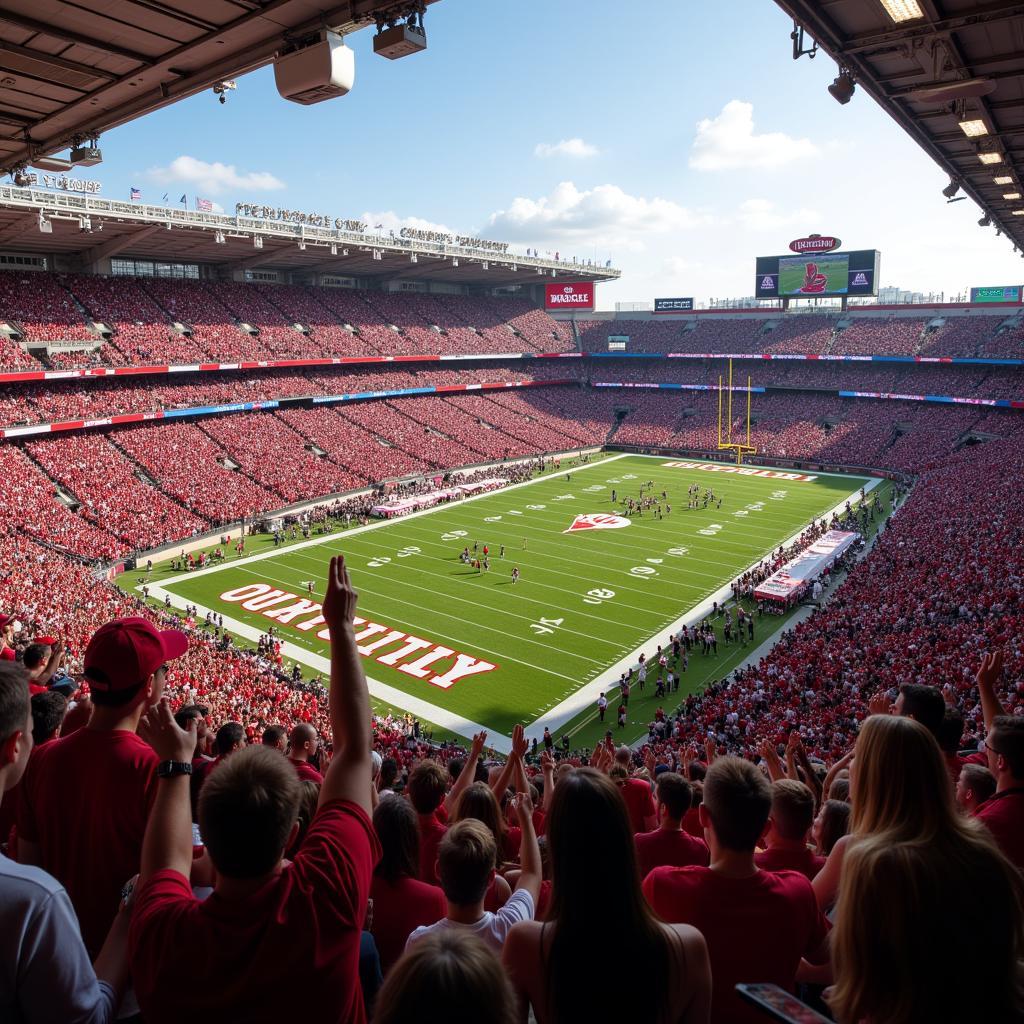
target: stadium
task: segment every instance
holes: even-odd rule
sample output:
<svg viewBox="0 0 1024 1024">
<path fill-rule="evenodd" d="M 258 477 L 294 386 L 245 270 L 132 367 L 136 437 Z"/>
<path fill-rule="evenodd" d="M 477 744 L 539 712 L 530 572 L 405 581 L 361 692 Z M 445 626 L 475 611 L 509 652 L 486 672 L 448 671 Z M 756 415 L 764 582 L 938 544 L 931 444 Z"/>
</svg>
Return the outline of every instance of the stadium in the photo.
<svg viewBox="0 0 1024 1024">
<path fill-rule="evenodd" d="M 219 1013 L 240 1022 L 311 1012 L 332 1021 L 1024 1021 L 1024 286 L 977 281 L 949 301 L 888 286 L 887 262 L 908 259 L 860 231 L 846 243 L 828 228 L 828 211 L 765 221 L 756 245 L 731 254 L 749 297 L 710 300 L 674 273 L 679 295 L 610 303 L 629 286 L 639 247 L 589 253 L 571 219 L 555 234 L 515 236 L 513 219 L 465 233 L 420 218 L 432 216 L 429 190 L 406 222 L 355 212 L 359 199 L 319 190 L 307 207 L 255 187 L 217 201 L 135 186 L 115 199 L 102 176 L 113 159 L 107 138 L 210 92 L 228 110 L 246 78 L 270 79 L 305 131 L 356 96 L 353 49 L 428 69 L 427 26 L 460 1 L 41 4 L 13 0 L 0 10 L 0 1017 L 17 1021 L 179 1021 Z M 888 121 L 949 178 L 936 207 L 968 201 L 980 209 L 986 245 L 1024 254 L 1024 4 L 948 0 L 775 0 L 799 67 L 819 55 L 838 69 L 828 93 Z M 627 946 L 644 981 L 601 985 L 595 961 Z M 954 247 L 931 256 L 975 272 Z"/>
</svg>

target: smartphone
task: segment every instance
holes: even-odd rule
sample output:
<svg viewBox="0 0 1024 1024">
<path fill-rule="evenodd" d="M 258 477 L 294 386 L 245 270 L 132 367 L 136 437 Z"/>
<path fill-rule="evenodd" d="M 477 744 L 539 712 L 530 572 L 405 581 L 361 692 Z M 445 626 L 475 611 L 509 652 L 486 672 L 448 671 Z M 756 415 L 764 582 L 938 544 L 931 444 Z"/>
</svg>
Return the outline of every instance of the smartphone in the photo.
<svg viewBox="0 0 1024 1024">
<path fill-rule="evenodd" d="M 762 1009 L 773 1019 L 791 1024 L 832 1024 L 831 1020 L 805 1004 L 790 993 L 775 984 L 742 984 L 736 984 L 736 989 L 743 998 Z"/>
</svg>

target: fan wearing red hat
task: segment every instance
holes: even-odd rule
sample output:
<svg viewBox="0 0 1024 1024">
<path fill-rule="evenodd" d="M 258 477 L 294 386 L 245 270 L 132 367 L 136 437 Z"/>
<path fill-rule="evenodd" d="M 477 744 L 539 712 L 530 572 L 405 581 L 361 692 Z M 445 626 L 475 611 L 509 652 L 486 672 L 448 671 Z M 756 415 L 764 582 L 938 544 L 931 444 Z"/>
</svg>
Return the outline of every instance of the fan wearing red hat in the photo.
<svg viewBox="0 0 1024 1024">
<path fill-rule="evenodd" d="M 381 852 L 370 820 L 372 727 L 368 692 L 353 624 L 357 598 L 341 558 L 333 558 L 322 608 L 331 640 L 331 683 L 328 700 L 335 753 L 321 785 L 318 806 L 300 847 L 289 865 L 282 860 L 298 829 L 297 809 L 300 781 L 292 764 L 276 749 L 256 743 L 230 755 L 207 780 L 199 798 L 199 827 L 217 873 L 214 891 L 203 903 L 195 899 L 189 882 L 192 848 L 188 776 L 196 739 L 195 729 L 181 730 L 164 701 L 147 714 L 142 729 L 161 759 L 161 778 L 146 833 L 129 946 L 133 982 L 145 1024 L 175 1024 L 187 1020 L 239 1020 L 260 1024 L 294 1018 L 298 1002 L 334 1024 L 362 1024 L 365 1017 L 359 974 L 360 939 L 374 865 Z"/>
<path fill-rule="evenodd" d="M 22 659 L 29 674 L 29 687 L 32 694 L 46 692 L 49 684 L 61 663 L 64 651 L 64 643 L 53 636 L 40 636 L 35 638 L 23 652 Z"/>
<path fill-rule="evenodd" d="M 12 615 L 0 614 L 0 660 L 15 660 L 15 652 L 13 647 L 14 637 L 14 620 Z"/>
<path fill-rule="evenodd" d="M 83 676 L 91 691 L 93 710 L 88 726 L 50 744 L 34 759 L 25 779 L 18 814 L 19 856 L 22 862 L 42 867 L 64 884 L 78 916 L 87 950 L 95 957 L 118 909 L 122 885 L 139 870 L 146 822 L 156 791 L 157 755 L 136 733 L 140 718 L 162 695 L 168 662 L 184 654 L 189 645 L 184 632 L 158 629 L 144 617 L 115 619 L 96 630 L 85 651 Z"/>
</svg>

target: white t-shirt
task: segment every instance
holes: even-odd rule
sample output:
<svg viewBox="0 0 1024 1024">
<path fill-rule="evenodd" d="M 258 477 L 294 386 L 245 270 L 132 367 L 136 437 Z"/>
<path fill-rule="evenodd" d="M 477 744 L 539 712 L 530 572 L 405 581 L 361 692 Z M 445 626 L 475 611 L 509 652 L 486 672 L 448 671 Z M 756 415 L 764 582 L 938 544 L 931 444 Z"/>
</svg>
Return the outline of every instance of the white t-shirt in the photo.
<svg viewBox="0 0 1024 1024">
<path fill-rule="evenodd" d="M 493 951 L 500 954 L 505 940 L 512 926 L 521 921 L 533 920 L 535 912 L 534 901 L 528 890 L 518 888 L 498 912 L 485 912 L 479 920 L 471 924 L 455 922 L 446 917 L 432 925 L 418 927 L 410 935 L 407 941 L 406 951 L 418 941 L 426 936 L 440 931 L 452 929 L 475 935 L 484 941 Z"/>
</svg>

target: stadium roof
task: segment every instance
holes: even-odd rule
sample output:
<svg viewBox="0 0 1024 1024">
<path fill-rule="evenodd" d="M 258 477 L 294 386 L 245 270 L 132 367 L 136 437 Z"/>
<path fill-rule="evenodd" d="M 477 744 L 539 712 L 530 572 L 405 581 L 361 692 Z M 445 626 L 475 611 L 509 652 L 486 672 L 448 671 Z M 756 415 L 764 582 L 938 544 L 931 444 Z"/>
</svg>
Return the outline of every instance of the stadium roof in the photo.
<svg viewBox="0 0 1024 1024">
<path fill-rule="evenodd" d="M 86 269 L 104 258 L 117 257 L 215 266 L 223 273 L 260 268 L 288 273 L 307 271 L 368 278 L 426 280 L 491 288 L 536 285 L 558 278 L 563 281 L 610 281 L 621 277 L 619 269 L 485 247 L 499 244 L 470 239 L 443 241 L 403 238 L 359 222 L 325 220 L 323 225 L 235 213 L 209 213 L 5 184 L 0 186 L 0 251 L 63 257 L 67 269 Z"/>
<path fill-rule="evenodd" d="M 992 224 L 1024 251 L 1024 93 L 1024 3 L 1001 0 L 982 4 L 972 0 L 775 0 L 815 41 L 854 77 L 858 88 L 868 92 L 989 216 Z M 998 184 L 995 178 L 1011 178 Z"/>
<path fill-rule="evenodd" d="M 74 137 L 95 135 L 202 90 L 269 63 L 291 38 L 328 26 L 345 33 L 373 23 L 375 12 L 407 11 L 412 0 L 168 0 L 4 0 L 0 5 L 0 167 L 12 168 L 66 148 Z"/>
</svg>

